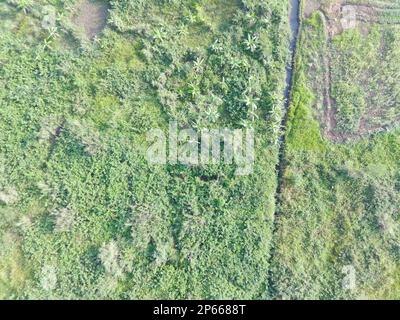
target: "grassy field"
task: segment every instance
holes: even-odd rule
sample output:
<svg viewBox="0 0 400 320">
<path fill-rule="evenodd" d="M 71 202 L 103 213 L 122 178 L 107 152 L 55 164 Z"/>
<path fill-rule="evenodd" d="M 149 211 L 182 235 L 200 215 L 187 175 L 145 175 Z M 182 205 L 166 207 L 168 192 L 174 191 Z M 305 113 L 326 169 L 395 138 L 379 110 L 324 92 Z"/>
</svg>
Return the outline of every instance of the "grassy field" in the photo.
<svg viewBox="0 0 400 320">
<path fill-rule="evenodd" d="M 277 221 L 277 232 L 274 239 L 273 275 L 272 280 L 277 297 L 296 299 L 400 299 L 399 273 L 400 269 L 399 259 L 400 247 L 399 227 L 400 187 L 400 130 L 395 126 L 399 111 L 396 79 L 400 65 L 397 59 L 400 46 L 397 38 L 400 26 L 369 21 L 357 23 L 354 27 L 336 32 L 330 6 L 325 6 L 310 13 L 303 21 L 296 65 L 293 98 L 287 133 L 286 166 L 283 191 Z M 388 3 L 371 1 L 367 4 L 387 8 Z M 398 2 L 390 3 L 397 8 Z"/>
</svg>

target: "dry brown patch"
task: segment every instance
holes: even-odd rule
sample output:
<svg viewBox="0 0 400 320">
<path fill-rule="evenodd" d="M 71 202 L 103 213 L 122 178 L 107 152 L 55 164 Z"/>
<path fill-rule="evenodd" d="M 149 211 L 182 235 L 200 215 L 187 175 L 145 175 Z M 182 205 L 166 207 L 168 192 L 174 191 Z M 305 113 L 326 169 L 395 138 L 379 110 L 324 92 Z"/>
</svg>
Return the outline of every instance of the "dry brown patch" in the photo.
<svg viewBox="0 0 400 320">
<path fill-rule="evenodd" d="M 357 28 L 361 30 L 364 34 L 368 32 L 368 28 L 370 23 L 374 23 L 378 22 L 377 16 L 378 16 L 376 9 L 372 7 L 364 5 L 353 5 L 343 4 L 338 2 L 331 6 L 327 8 L 325 12 L 327 16 L 329 23 L 329 33 L 331 37 L 342 33 L 343 31 Z"/>
<path fill-rule="evenodd" d="M 305 2 L 304 9 L 304 14 L 306 18 L 309 18 L 312 14 L 314 12 L 320 9 L 321 7 L 321 3 L 317 0 L 308 0 Z"/>
<path fill-rule="evenodd" d="M 97 1 L 83 0 L 78 3 L 75 16 L 74 15 L 73 21 L 78 27 L 83 29 L 88 39 L 92 39 L 101 33 L 101 31 L 105 28 L 107 20 L 108 12 L 108 6 L 105 2 Z"/>
</svg>

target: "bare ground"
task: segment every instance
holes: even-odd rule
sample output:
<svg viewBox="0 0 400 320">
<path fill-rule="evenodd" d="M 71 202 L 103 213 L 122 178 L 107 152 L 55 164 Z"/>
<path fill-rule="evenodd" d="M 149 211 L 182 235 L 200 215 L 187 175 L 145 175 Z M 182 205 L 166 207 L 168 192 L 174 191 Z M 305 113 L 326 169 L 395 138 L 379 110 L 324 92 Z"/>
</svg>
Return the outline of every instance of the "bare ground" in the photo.
<svg viewBox="0 0 400 320">
<path fill-rule="evenodd" d="M 312 13 L 320 9 L 321 7 L 321 3 L 317 0 L 309 0 L 305 2 L 304 9 L 304 13 L 307 18 L 311 16 Z"/>
<path fill-rule="evenodd" d="M 83 29 L 88 39 L 92 39 L 101 33 L 101 31 L 105 28 L 107 20 L 108 12 L 108 6 L 105 2 L 99 1 L 82 0 L 78 3 L 76 11 L 76 15 L 74 16 L 73 21 L 77 26 Z"/>
</svg>

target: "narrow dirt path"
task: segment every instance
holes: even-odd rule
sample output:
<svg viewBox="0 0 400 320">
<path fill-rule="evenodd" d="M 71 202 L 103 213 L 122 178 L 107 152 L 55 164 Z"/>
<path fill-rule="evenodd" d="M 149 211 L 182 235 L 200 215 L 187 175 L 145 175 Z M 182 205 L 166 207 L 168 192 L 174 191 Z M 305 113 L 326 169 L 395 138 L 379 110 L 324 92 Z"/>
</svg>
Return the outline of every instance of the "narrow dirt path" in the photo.
<svg viewBox="0 0 400 320">
<path fill-rule="evenodd" d="M 325 47 L 325 53 L 323 57 L 324 71 L 324 87 L 323 91 L 325 108 L 324 113 L 324 122 L 326 126 L 324 135 L 331 140 L 336 140 L 341 139 L 334 132 L 337 126 L 336 116 L 337 110 L 335 103 L 332 97 L 332 67 L 331 44 L 331 36 L 328 31 L 329 30 L 328 26 L 329 22 L 325 14 L 321 10 L 320 12 L 324 27 L 326 42 Z"/>
<path fill-rule="evenodd" d="M 277 189 L 275 195 L 276 210 L 275 211 L 275 220 L 278 215 L 279 209 L 281 202 L 281 195 L 283 188 L 283 180 L 286 163 L 286 158 L 285 154 L 286 146 L 286 128 L 289 110 L 291 105 L 292 92 L 293 86 L 293 74 L 294 74 L 297 43 L 300 30 L 300 25 L 301 21 L 300 16 L 301 12 L 300 8 L 301 4 L 301 0 L 290 0 L 290 14 L 289 14 L 291 34 L 290 45 L 291 59 L 289 64 L 286 69 L 286 84 L 284 92 L 285 101 L 284 108 L 284 112 L 281 125 L 281 134 L 279 140 L 279 161 L 277 165 Z M 269 274 L 268 280 L 269 284 L 269 289 L 270 295 L 274 290 L 272 279 L 272 274 Z M 276 223 L 273 224 L 272 237 L 276 232 Z M 274 255 L 273 246 L 271 249 L 270 262 Z"/>
<path fill-rule="evenodd" d="M 286 69 L 286 84 L 284 92 L 285 103 L 284 104 L 284 112 L 281 125 L 281 134 L 279 138 L 279 162 L 277 167 L 278 177 L 278 183 L 277 198 L 281 194 L 282 182 L 284 173 L 285 159 L 285 143 L 286 129 L 288 114 L 290 108 L 292 92 L 293 80 L 293 76 L 295 64 L 296 51 L 297 47 L 297 42 L 300 29 L 300 0 L 290 0 L 291 5 L 289 18 L 290 22 L 291 35 L 290 44 L 291 59 Z"/>
</svg>

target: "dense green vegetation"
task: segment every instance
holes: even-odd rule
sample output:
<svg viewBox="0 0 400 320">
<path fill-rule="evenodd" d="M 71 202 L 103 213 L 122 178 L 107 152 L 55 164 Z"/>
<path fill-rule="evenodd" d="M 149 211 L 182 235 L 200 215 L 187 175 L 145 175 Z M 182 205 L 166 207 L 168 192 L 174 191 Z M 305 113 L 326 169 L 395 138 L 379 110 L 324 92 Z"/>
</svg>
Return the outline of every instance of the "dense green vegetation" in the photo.
<svg viewBox="0 0 400 320">
<path fill-rule="evenodd" d="M 268 277 L 272 222 L 275 206 L 277 147 L 288 46 L 287 4 L 277 0 L 256 1 L 194 0 L 125 0 L 108 2 L 110 11 L 107 28 L 93 40 L 88 37 L 78 17 L 86 1 L 26 1 L 10 0 L 0 4 L 0 280 L 0 298 L 131 298 L 264 298 L 269 296 Z M 147 131 L 152 128 L 167 128 L 169 120 L 177 120 L 180 127 L 254 127 L 256 131 L 257 162 L 252 176 L 239 177 L 234 175 L 235 166 L 225 164 L 193 168 L 179 165 L 151 166 L 145 159 Z M 49 11 L 56 12 L 56 24 L 52 26 Z"/>
<path fill-rule="evenodd" d="M 347 1 L 322 0 L 302 22 L 296 53 L 293 83 L 284 142 L 281 137 L 289 44 L 288 3 L 280 0 L 7 0 L 0 2 L 0 299 L 355 299 L 400 299 L 400 133 L 399 129 L 400 1 L 357 0 Z M 180 129 L 255 128 L 256 163 L 252 175 L 236 176 L 236 165 L 222 163 L 203 166 L 186 166 L 181 164 L 153 165 L 146 160 L 147 134 L 154 127 L 167 131 L 170 121 L 176 121 Z M 353 6 L 359 21 L 341 21 L 332 5 Z"/>
</svg>

